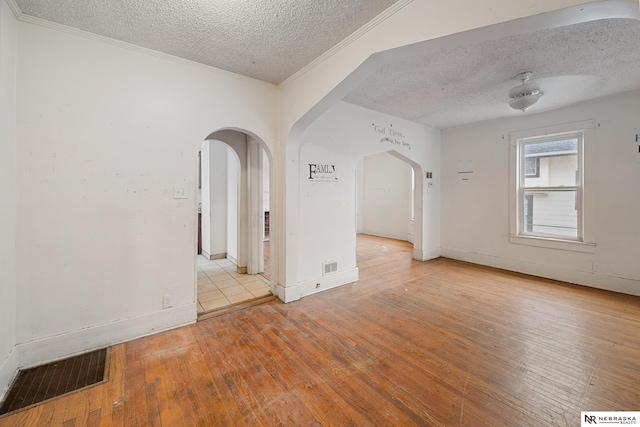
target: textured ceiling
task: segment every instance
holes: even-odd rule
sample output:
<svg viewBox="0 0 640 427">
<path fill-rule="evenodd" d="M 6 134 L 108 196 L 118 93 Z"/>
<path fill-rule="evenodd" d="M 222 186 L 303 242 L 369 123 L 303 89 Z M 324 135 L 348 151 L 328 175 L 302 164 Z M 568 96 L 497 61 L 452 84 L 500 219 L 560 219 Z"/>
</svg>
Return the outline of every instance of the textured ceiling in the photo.
<svg viewBox="0 0 640 427">
<path fill-rule="evenodd" d="M 86 31 L 187 59 L 264 81 L 277 84 L 301 69 L 396 2 L 397 0 L 185 0 L 175 1 L 153 0 L 15 0 L 23 13 Z"/>
<path fill-rule="evenodd" d="M 550 110 L 577 102 L 640 88 L 640 21 L 628 19 L 611 19 L 578 24 L 418 55 L 402 60 L 395 59 L 381 68 L 346 97 L 345 101 L 373 110 L 442 129 L 480 121 L 523 114 L 508 107 L 508 90 L 520 82 L 514 77 L 524 71 L 534 71 L 532 81 L 538 83 L 543 93 L 541 100 L 524 114 Z M 264 81 L 278 84 L 308 64 L 392 5 L 398 0 L 186 0 L 16 0 L 23 13 L 180 57 Z"/>
<path fill-rule="evenodd" d="M 367 108 L 442 129 L 490 119 L 528 114 L 557 108 L 577 102 L 640 88 L 640 21 L 628 19 L 611 19 L 573 25 L 555 29 L 535 32 L 394 61 L 384 66 L 346 97 L 345 101 Z M 538 83 L 543 94 L 538 103 L 524 113 L 511 109 L 508 105 L 508 90 L 521 82 L 515 78 L 521 71 L 534 71 L 532 82 Z"/>
</svg>

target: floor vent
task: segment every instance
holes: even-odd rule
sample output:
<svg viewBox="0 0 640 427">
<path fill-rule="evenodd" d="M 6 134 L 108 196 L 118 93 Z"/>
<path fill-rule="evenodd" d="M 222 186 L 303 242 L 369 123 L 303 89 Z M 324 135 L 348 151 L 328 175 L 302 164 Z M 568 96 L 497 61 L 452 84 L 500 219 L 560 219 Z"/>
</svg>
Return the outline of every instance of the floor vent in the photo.
<svg viewBox="0 0 640 427">
<path fill-rule="evenodd" d="M 0 416 L 41 404 L 46 401 L 72 392 L 108 381 L 109 352 L 107 348 L 61 360 L 44 365 L 19 371 L 18 375 L 0 408 Z"/>
<path fill-rule="evenodd" d="M 324 275 L 332 273 L 337 271 L 337 262 L 326 262 L 328 263 L 324 263 L 323 266 Z"/>
</svg>

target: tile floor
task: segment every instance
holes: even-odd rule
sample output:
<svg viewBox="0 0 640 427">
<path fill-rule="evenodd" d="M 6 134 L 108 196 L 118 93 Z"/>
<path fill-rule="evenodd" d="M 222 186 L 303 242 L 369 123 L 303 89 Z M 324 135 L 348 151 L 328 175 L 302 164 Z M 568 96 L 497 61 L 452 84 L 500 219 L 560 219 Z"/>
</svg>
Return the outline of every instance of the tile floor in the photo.
<svg viewBox="0 0 640 427">
<path fill-rule="evenodd" d="M 211 260 L 199 255 L 198 260 L 198 314 L 221 308 L 234 304 L 271 294 L 268 279 L 261 275 L 253 275 L 236 273 L 236 265 L 227 259 Z"/>
</svg>

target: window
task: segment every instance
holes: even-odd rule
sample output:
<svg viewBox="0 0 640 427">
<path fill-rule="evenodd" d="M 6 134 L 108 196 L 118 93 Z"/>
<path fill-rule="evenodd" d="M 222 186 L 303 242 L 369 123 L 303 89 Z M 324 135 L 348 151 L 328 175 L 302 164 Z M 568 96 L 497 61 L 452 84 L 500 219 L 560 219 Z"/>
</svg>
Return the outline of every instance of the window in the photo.
<svg viewBox="0 0 640 427">
<path fill-rule="evenodd" d="M 583 164 L 582 160 L 583 142 L 583 131 L 574 131 L 569 133 L 523 138 L 517 140 L 518 163 L 518 235 L 526 235 L 538 237 L 579 241 L 583 241 L 582 220 L 582 182 Z"/>
<path fill-rule="evenodd" d="M 558 135 L 518 139 L 518 155 L 520 168 L 518 188 L 519 235 L 526 235 L 582 241 L 581 219 L 582 213 L 581 201 L 582 197 L 582 156 L 583 134 L 579 131 Z"/>
<path fill-rule="evenodd" d="M 580 122 L 556 125 L 541 128 L 517 131 L 509 134 L 510 157 L 509 204 L 509 242 L 514 244 L 587 253 L 595 253 L 596 245 L 593 241 L 592 217 L 593 207 L 593 178 L 589 175 L 594 159 L 592 153 L 598 125 L 593 119 Z"/>
</svg>

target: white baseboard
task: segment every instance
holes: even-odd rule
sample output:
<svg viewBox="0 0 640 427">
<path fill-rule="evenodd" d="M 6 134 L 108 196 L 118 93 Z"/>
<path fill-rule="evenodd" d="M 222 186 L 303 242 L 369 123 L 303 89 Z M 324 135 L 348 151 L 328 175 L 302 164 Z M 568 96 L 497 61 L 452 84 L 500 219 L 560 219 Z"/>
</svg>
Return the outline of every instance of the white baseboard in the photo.
<svg viewBox="0 0 640 427">
<path fill-rule="evenodd" d="M 360 233 L 373 236 L 392 239 L 404 241 L 409 241 L 410 235 L 407 231 L 403 233 L 401 232 L 396 233 L 394 232 L 386 233 L 382 233 L 378 231 L 362 230 Z"/>
<path fill-rule="evenodd" d="M 578 270 L 566 267 L 536 263 L 532 262 L 488 255 L 461 251 L 455 249 L 442 247 L 442 256 L 448 258 L 502 269 L 585 286 L 600 289 L 638 296 L 640 296 L 640 281 L 612 276 L 594 272 Z"/>
<path fill-rule="evenodd" d="M 355 268 L 309 279 L 292 286 L 284 286 L 278 283 L 275 287 L 275 295 L 281 300 L 286 303 L 296 301 L 304 297 L 347 284 L 355 282 L 359 279 L 359 270 L 356 266 Z"/>
<path fill-rule="evenodd" d="M 301 298 L 300 285 L 288 286 L 284 286 L 279 283 L 275 287 L 275 294 L 279 299 L 285 303 L 288 303 L 299 300 Z"/>
<path fill-rule="evenodd" d="M 227 253 L 210 254 L 207 252 L 203 250 L 202 253 L 202 255 L 206 258 L 210 260 L 215 260 L 226 259 L 227 257 Z"/>
<path fill-rule="evenodd" d="M 9 387 L 12 383 L 18 372 L 19 367 L 18 352 L 15 346 L 7 356 L 2 362 L 0 366 L 0 403 L 2 402 L 6 394 L 9 390 Z"/>
<path fill-rule="evenodd" d="M 413 259 L 420 261 L 425 261 L 437 258 L 441 256 L 441 247 L 436 247 L 438 248 L 433 248 L 421 250 L 413 249 L 413 256 L 412 254 Z"/>
<path fill-rule="evenodd" d="M 38 365 L 139 338 L 193 323 L 197 320 L 197 313 L 196 302 L 148 314 L 112 322 L 83 329 L 18 344 L 17 351 L 20 368 L 26 368 Z"/>
<path fill-rule="evenodd" d="M 358 281 L 359 277 L 359 269 L 357 267 L 351 269 L 337 272 L 307 280 L 299 283 L 300 291 L 302 297 L 314 294 L 344 285 Z"/>
</svg>

